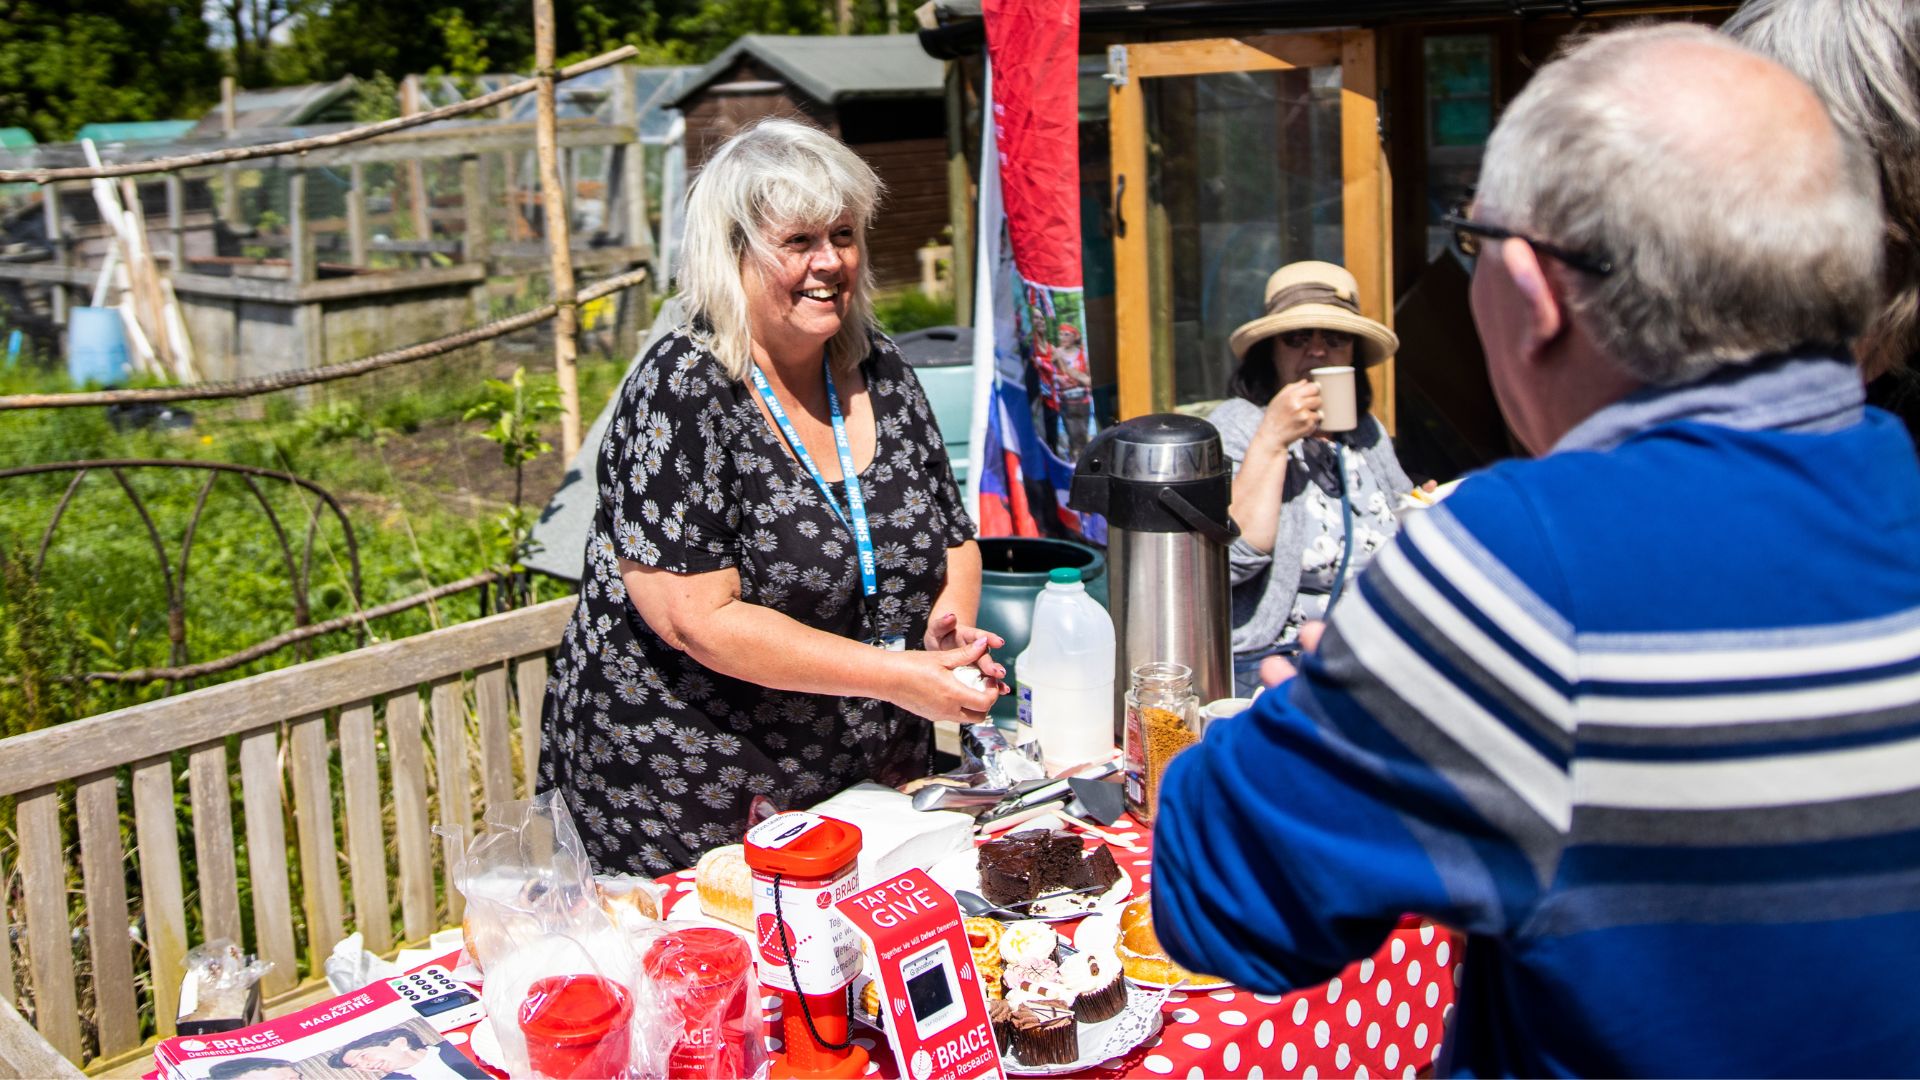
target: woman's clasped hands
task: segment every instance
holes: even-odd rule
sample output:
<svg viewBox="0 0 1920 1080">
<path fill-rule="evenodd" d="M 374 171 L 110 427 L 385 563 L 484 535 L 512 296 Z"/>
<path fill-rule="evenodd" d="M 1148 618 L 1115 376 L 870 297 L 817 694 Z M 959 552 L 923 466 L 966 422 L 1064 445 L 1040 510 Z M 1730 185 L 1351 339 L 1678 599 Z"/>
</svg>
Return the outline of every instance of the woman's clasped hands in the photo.
<svg viewBox="0 0 1920 1080">
<path fill-rule="evenodd" d="M 948 612 L 931 620 L 924 638 L 925 649 L 885 654 L 897 667 L 886 701 L 930 720 L 969 723 L 986 722 L 986 714 L 998 697 L 1011 691 L 1004 681 L 1008 669 L 991 658 L 988 650 L 1006 646 L 1002 637 L 976 627 L 959 625 L 956 615 Z M 954 670 L 971 665 L 977 668 L 986 681 L 986 689 L 975 690 L 955 676 Z"/>
</svg>

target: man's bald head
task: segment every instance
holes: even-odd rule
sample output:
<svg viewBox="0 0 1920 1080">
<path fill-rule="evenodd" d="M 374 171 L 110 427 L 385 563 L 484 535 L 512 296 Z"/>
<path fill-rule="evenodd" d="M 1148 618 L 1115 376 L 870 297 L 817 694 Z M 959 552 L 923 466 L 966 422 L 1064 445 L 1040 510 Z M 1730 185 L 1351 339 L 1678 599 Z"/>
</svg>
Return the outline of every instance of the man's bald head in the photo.
<svg viewBox="0 0 1920 1080">
<path fill-rule="evenodd" d="M 1692 167 L 1708 175 L 1732 172 L 1765 179 L 1751 185 L 1735 184 L 1769 200 L 1800 200 L 1835 187 L 1845 166 L 1841 134 L 1812 88 L 1778 63 L 1687 24 L 1672 24 L 1638 47 L 1622 48 L 1618 67 L 1604 76 L 1632 118 L 1668 153 L 1688 159 Z"/>
<path fill-rule="evenodd" d="M 1841 346 L 1871 317 L 1877 297 L 1880 222 L 1876 175 L 1861 145 L 1832 122 L 1818 97 L 1788 70 L 1704 28 L 1667 23 L 1593 36 L 1541 70 L 1506 111 L 1489 142 L 1476 203 L 1477 216 L 1614 262 L 1616 272 L 1603 278 L 1566 271 L 1571 308 L 1600 346 L 1635 376 L 1657 385 L 1690 382 L 1720 365 L 1809 345 Z"/>
</svg>

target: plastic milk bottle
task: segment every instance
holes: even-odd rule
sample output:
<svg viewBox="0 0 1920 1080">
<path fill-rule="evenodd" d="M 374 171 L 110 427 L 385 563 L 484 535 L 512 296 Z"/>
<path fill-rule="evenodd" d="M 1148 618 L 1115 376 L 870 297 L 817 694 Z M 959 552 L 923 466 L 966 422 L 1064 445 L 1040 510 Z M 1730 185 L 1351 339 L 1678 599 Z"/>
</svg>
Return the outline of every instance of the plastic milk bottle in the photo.
<svg viewBox="0 0 1920 1080">
<path fill-rule="evenodd" d="M 1051 769 L 1086 763 L 1111 755 L 1114 745 L 1115 632 L 1109 614 L 1085 589 L 1078 569 L 1057 567 L 1034 603 L 1029 645 L 1015 661 L 1019 721 L 1039 742 L 1045 764 Z"/>
</svg>

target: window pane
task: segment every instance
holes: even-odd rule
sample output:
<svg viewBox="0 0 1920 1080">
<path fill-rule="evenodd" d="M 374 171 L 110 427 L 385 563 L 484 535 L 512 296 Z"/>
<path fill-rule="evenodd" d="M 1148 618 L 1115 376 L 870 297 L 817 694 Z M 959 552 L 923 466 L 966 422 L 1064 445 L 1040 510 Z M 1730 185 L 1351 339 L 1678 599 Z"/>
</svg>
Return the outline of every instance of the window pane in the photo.
<svg viewBox="0 0 1920 1080">
<path fill-rule="evenodd" d="M 1427 209 L 1427 258 L 1431 260 L 1447 247 L 1447 231 L 1440 220 L 1452 207 L 1470 197 L 1493 120 L 1493 44 L 1491 34 L 1430 36 L 1424 40 L 1426 109 Z"/>
<path fill-rule="evenodd" d="M 1146 93 L 1150 160 L 1149 221 L 1156 331 L 1155 365 L 1171 365 L 1176 405 L 1223 399 L 1235 364 L 1227 342 L 1234 328 L 1262 313 L 1265 280 L 1284 263 L 1310 259 L 1344 262 L 1338 67 L 1148 79 Z"/>
</svg>

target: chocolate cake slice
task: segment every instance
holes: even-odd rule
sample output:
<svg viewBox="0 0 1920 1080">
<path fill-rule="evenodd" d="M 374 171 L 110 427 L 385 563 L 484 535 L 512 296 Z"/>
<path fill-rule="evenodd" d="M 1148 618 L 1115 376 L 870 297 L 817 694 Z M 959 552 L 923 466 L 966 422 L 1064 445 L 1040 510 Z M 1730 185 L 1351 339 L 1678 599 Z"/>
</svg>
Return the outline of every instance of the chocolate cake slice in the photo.
<svg viewBox="0 0 1920 1080">
<path fill-rule="evenodd" d="M 979 849 L 978 862 L 982 894 L 992 903 L 1004 906 L 1055 893 L 1097 886 L 1109 886 L 1120 878 L 1120 872 L 1106 844 L 1099 844 L 1088 854 L 1078 836 L 1064 831 L 1030 831 L 987 843 Z"/>
<path fill-rule="evenodd" d="M 1087 878 L 1086 885 L 1110 886 L 1120 878 L 1121 873 L 1106 843 L 1099 843 L 1083 860 L 1082 864 Z"/>
<path fill-rule="evenodd" d="M 1082 887 L 1093 883 L 1084 866 L 1084 850 L 1078 836 L 1064 831 L 1053 831 L 1039 834 L 1041 850 L 1036 863 L 1037 879 L 1033 897 Z"/>
<path fill-rule="evenodd" d="M 1005 905 L 1031 899 L 1037 895 L 1036 885 L 1042 848 L 1034 834 L 1026 833 L 990 842 L 981 846 L 978 852 L 978 865 L 982 893 L 991 904 Z"/>
</svg>

